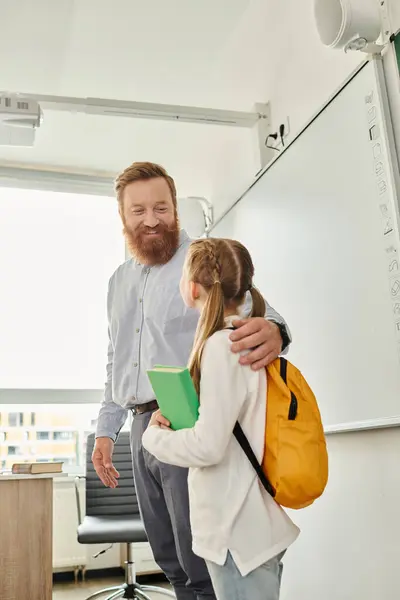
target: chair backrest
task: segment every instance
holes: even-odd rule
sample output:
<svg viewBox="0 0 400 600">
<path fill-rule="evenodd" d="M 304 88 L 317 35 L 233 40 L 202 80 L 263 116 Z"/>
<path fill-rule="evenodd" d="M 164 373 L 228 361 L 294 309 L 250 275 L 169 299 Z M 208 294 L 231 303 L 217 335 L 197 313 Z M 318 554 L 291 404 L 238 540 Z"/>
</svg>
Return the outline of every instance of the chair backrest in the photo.
<svg viewBox="0 0 400 600">
<path fill-rule="evenodd" d="M 139 511 L 133 476 L 132 463 L 129 432 L 121 432 L 114 447 L 113 460 L 114 465 L 120 475 L 117 488 L 113 489 L 105 487 L 98 477 L 94 469 L 91 459 L 95 438 L 94 434 L 90 434 L 87 439 L 86 462 L 86 515 L 94 516 L 127 515 L 139 515 Z"/>
</svg>

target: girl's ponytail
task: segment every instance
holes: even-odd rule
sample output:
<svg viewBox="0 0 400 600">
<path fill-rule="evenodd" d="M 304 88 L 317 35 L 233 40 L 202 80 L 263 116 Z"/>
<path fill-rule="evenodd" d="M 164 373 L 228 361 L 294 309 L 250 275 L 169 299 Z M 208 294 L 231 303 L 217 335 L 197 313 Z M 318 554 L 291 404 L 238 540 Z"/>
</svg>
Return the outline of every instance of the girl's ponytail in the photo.
<svg viewBox="0 0 400 600">
<path fill-rule="evenodd" d="M 209 337 L 218 331 L 224 328 L 224 298 L 221 283 L 218 279 L 212 286 L 201 314 L 196 332 L 194 345 L 189 362 L 189 370 L 197 392 L 199 395 L 201 370 L 201 359 L 205 343 Z"/>
<path fill-rule="evenodd" d="M 251 317 L 264 317 L 266 312 L 266 304 L 264 298 L 256 287 L 251 286 L 249 290 L 252 298 L 252 306 Z"/>
</svg>

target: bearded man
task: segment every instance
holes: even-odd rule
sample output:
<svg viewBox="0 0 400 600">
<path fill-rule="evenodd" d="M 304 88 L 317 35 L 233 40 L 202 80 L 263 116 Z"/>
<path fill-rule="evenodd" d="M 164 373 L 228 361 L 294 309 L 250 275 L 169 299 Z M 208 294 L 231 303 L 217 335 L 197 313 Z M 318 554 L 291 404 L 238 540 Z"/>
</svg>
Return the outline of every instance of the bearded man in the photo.
<svg viewBox="0 0 400 600">
<path fill-rule="evenodd" d="M 97 474 L 106 486 L 117 487 L 119 475 L 111 462 L 114 444 L 130 409 L 134 415 L 131 434 L 131 445 L 134 476 L 140 511 L 154 558 L 173 586 L 178 600 L 197 600 L 216 599 L 205 563 L 193 553 L 190 527 L 187 470 L 161 463 L 142 448 L 142 436 L 157 405 L 147 373 L 155 364 L 186 365 L 191 351 L 199 313 L 186 307 L 180 295 L 179 286 L 183 264 L 190 242 L 188 235 L 179 226 L 176 189 L 173 180 L 161 166 L 151 163 L 134 163 L 119 175 L 116 181 L 116 193 L 126 241 L 132 257 L 118 268 L 110 279 L 107 302 L 109 339 L 106 388 L 98 419 L 95 445 L 92 458 Z M 255 369 L 263 368 L 277 357 L 290 344 L 290 334 L 282 317 L 268 306 L 266 318 L 243 319 L 235 323 L 237 330 L 232 333 L 232 351 L 252 350 L 245 356 L 238 357 L 243 364 L 250 364 Z M 252 300 L 248 297 L 245 308 L 250 312 Z"/>
</svg>

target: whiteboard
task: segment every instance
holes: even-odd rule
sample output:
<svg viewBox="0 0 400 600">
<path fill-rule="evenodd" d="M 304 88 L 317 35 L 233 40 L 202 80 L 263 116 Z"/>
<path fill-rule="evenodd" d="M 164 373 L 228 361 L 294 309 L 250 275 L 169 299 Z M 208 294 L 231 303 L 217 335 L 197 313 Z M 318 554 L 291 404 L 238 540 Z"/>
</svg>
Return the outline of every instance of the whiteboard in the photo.
<svg viewBox="0 0 400 600">
<path fill-rule="evenodd" d="M 400 424 L 400 255 L 398 205 L 395 192 L 396 175 L 392 153 L 384 83 L 381 62 L 373 60 L 365 65 L 328 104 L 285 151 L 269 167 L 228 213 L 215 225 L 211 235 L 238 239 L 247 246 L 253 257 L 256 273 L 255 282 L 273 306 L 286 318 L 293 335 L 290 360 L 302 370 L 317 396 L 326 431 L 331 432 Z"/>
</svg>

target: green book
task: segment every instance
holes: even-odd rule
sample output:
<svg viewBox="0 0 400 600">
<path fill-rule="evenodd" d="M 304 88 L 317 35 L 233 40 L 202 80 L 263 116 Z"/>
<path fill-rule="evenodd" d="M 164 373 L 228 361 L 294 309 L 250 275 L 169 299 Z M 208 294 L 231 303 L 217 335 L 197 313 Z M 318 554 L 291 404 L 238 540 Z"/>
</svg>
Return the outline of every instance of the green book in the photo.
<svg viewBox="0 0 400 600">
<path fill-rule="evenodd" d="M 192 428 L 198 419 L 199 409 L 199 400 L 192 380 L 188 369 L 184 367 L 178 367 L 157 365 L 152 369 L 147 371 L 151 383 L 162 414 L 170 423 L 173 430 Z"/>
</svg>

